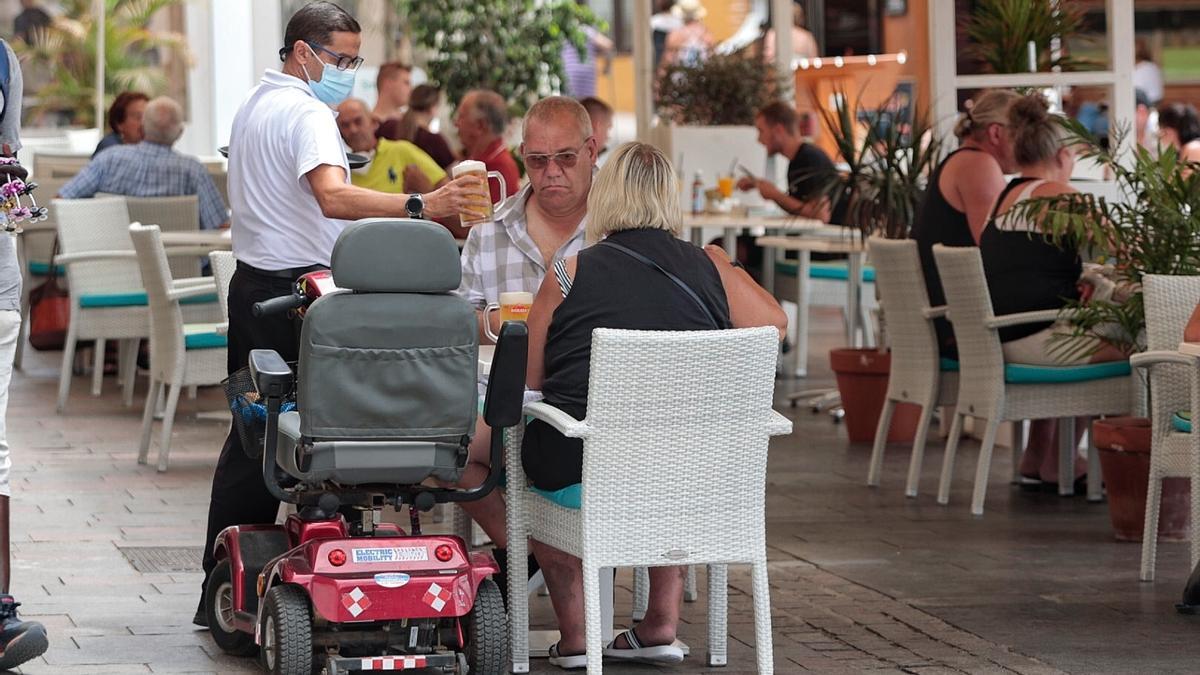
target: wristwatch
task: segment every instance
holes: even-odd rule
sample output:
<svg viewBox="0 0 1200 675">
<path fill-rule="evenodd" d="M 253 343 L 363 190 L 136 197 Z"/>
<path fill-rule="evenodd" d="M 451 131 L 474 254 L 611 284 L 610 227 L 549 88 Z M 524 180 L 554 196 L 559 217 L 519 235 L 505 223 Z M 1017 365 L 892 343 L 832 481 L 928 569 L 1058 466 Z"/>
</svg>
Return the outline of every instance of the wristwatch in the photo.
<svg viewBox="0 0 1200 675">
<path fill-rule="evenodd" d="M 418 193 L 413 193 L 408 198 L 406 202 L 406 208 L 409 217 L 417 219 L 422 218 L 424 209 L 424 200 L 422 195 Z"/>
</svg>

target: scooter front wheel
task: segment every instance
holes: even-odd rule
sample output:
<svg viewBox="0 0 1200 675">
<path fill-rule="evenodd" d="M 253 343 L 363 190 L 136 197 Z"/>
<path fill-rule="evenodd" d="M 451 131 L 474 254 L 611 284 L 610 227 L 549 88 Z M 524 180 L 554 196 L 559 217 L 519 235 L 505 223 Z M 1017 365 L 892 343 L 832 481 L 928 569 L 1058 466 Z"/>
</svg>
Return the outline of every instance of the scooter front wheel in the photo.
<svg viewBox="0 0 1200 675">
<path fill-rule="evenodd" d="M 220 561 L 212 572 L 206 585 L 205 602 L 209 629 L 215 643 L 226 653 L 236 656 L 253 656 L 259 651 L 252 635 L 238 630 L 233 625 L 234 608 L 233 603 L 233 591 L 230 560 L 227 558 Z"/>
<path fill-rule="evenodd" d="M 260 632 L 262 643 L 260 661 L 265 670 L 272 675 L 308 675 L 318 671 L 319 665 L 315 662 L 312 639 L 312 622 L 308 596 L 298 587 L 290 585 L 277 585 L 267 592 L 261 620 Z"/>
<path fill-rule="evenodd" d="M 507 672 L 508 619 L 499 588 L 491 578 L 482 580 L 478 588 L 474 604 L 466 622 L 466 654 L 470 675 L 500 675 Z"/>
</svg>

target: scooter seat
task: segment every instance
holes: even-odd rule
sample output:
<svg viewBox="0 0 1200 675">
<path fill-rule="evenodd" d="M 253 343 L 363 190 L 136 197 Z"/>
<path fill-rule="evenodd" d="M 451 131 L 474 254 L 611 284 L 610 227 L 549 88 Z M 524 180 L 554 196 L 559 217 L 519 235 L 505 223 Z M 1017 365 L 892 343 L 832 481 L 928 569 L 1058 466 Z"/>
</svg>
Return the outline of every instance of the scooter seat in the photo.
<svg viewBox="0 0 1200 675">
<path fill-rule="evenodd" d="M 379 484 L 415 485 L 431 477 L 456 483 L 461 474 L 459 445 L 452 443 L 432 440 L 340 441 L 319 441 L 306 446 L 301 444 L 300 417 L 298 412 L 282 413 L 279 418 L 279 442 L 277 448 L 277 462 L 289 475 L 306 482 L 333 481 L 344 485 Z"/>
</svg>

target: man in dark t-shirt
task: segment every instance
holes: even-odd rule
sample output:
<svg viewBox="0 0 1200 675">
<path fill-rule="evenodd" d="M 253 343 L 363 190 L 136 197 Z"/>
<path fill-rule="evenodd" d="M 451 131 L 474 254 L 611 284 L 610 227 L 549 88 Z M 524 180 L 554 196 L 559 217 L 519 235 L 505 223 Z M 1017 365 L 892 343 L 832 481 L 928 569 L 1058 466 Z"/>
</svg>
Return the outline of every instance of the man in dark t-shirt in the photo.
<svg viewBox="0 0 1200 675">
<path fill-rule="evenodd" d="M 789 159 L 786 192 L 766 179 L 746 176 L 739 180 L 738 187 L 744 191 L 756 189 L 765 198 L 773 201 L 788 213 L 834 223 L 840 222 L 840 217 L 835 218 L 834 211 L 842 210 L 832 208 L 828 194 L 835 176 L 835 168 L 829 157 L 818 147 L 805 141 L 799 132 L 798 118 L 793 108 L 781 100 L 765 105 L 757 114 L 754 122 L 758 132 L 758 142 L 765 147 L 769 155 L 779 154 Z"/>
</svg>

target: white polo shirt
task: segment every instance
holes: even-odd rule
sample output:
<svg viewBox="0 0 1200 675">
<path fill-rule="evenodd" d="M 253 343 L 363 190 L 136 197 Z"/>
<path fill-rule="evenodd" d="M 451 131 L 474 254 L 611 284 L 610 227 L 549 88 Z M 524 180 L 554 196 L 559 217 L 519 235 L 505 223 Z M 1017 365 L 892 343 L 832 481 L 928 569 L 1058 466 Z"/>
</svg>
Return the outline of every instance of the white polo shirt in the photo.
<svg viewBox="0 0 1200 675">
<path fill-rule="evenodd" d="M 332 248 L 348 221 L 325 218 L 304 174 L 323 164 L 344 167 L 348 184 L 350 171 L 333 110 L 316 98 L 306 82 L 278 71 L 267 70 L 258 86 L 252 90 L 234 117 L 230 139 L 228 175 L 233 253 L 238 260 L 263 270 L 278 270 L 330 263 Z"/>
</svg>

